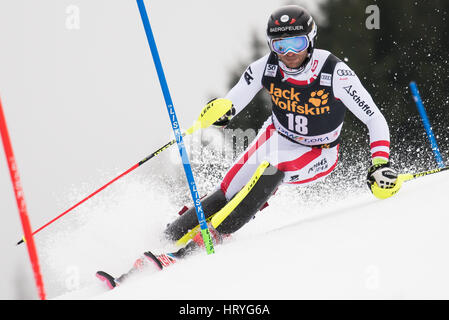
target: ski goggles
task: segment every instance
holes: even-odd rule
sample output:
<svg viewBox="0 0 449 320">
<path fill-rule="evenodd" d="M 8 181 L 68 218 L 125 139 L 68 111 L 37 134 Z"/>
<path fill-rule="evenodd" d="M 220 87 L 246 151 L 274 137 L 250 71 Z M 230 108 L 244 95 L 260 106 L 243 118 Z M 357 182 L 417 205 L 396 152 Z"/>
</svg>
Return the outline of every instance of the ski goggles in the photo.
<svg viewBox="0 0 449 320">
<path fill-rule="evenodd" d="M 308 48 L 309 44 L 309 41 L 307 36 L 296 36 L 294 37 L 284 38 L 272 40 L 271 43 L 272 50 L 277 53 L 283 55 L 287 54 L 289 52 L 298 53 Z"/>
</svg>

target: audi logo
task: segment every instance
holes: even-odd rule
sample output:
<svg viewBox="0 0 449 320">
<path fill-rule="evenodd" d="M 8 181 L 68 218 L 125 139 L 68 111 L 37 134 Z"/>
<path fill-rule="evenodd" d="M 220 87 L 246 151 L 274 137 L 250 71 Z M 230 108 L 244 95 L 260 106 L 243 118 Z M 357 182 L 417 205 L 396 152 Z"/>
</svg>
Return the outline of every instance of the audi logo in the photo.
<svg viewBox="0 0 449 320">
<path fill-rule="evenodd" d="M 354 72 L 350 70 L 346 70 L 341 69 L 337 70 L 337 74 L 340 76 L 355 76 Z"/>
</svg>

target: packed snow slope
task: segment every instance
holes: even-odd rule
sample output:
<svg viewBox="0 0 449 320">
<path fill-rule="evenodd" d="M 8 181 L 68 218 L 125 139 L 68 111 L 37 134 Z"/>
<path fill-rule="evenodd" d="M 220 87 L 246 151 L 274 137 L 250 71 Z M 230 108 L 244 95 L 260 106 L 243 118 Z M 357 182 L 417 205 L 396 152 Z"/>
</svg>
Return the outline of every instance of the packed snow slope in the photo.
<svg viewBox="0 0 449 320">
<path fill-rule="evenodd" d="M 216 248 L 216 253 L 212 255 L 200 252 L 160 272 L 148 271 L 111 291 L 93 277 L 95 270 L 93 264 L 88 271 L 89 281 L 73 290 L 67 290 L 56 298 L 61 299 L 449 299 L 449 259 L 447 253 L 447 246 L 449 242 L 449 213 L 447 207 L 447 193 L 449 189 L 449 173 L 442 172 L 433 175 L 419 178 L 405 183 L 397 195 L 387 200 L 377 200 L 366 190 L 360 190 L 308 209 L 295 202 L 295 195 L 288 186 L 282 187 L 270 203 L 269 207 L 258 214 L 256 218 L 236 233 L 232 239 Z M 129 269 L 137 253 L 134 249 L 126 264 L 122 258 L 125 247 L 109 248 L 116 253 L 96 267 L 118 274 Z M 101 243 L 105 248 L 111 244 Z"/>
</svg>

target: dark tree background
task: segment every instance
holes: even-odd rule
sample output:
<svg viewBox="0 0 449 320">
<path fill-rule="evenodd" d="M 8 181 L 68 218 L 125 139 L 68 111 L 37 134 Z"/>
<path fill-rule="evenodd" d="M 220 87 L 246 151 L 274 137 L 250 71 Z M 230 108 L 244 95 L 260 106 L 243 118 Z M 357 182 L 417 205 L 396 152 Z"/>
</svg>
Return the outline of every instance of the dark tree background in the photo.
<svg viewBox="0 0 449 320">
<path fill-rule="evenodd" d="M 389 123 L 392 145 L 391 156 L 393 164 L 399 169 L 425 170 L 436 165 L 428 140 L 409 88 L 410 81 L 416 81 L 444 159 L 449 158 L 449 57 L 449 0 L 419 0 L 415 1 L 403 0 L 388 1 L 364 0 L 330 0 L 321 4 L 319 12 L 310 12 L 315 16 L 318 27 L 317 48 L 328 50 L 344 61 L 354 70 L 381 110 Z M 353 165 L 364 158 L 369 165 L 369 149 L 367 128 L 348 111 L 342 134 L 343 142 L 341 146 L 340 158 L 344 165 Z M 270 99 L 265 92 L 260 92 L 241 114 L 234 118 L 229 128 L 250 128 L 259 129 L 271 111 Z M 241 62 L 230 75 L 229 89 L 235 84 L 248 64 L 266 54 L 268 50 L 265 40 L 265 30 L 255 30 L 253 38 L 253 53 L 251 61 Z M 366 22 L 372 13 L 365 10 L 370 5 L 376 5 L 379 9 L 380 24 L 378 29 L 367 29 Z M 303 3 L 298 1 L 294 3 L 308 7 Z"/>
</svg>

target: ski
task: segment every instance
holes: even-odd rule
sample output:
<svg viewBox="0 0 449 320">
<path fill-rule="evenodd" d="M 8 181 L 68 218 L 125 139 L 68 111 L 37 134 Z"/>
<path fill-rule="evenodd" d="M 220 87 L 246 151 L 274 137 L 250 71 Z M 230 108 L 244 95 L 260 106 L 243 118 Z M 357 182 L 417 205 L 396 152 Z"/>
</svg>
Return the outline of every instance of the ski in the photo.
<svg viewBox="0 0 449 320">
<path fill-rule="evenodd" d="M 178 259 L 182 258 L 188 253 L 192 251 L 192 246 L 186 246 L 174 253 L 164 253 L 156 255 L 149 251 L 144 252 L 143 256 L 137 259 L 134 263 L 133 267 L 127 272 L 116 278 L 110 274 L 104 271 L 97 271 L 96 276 L 99 280 L 105 283 L 107 287 L 111 290 L 115 288 L 121 284 L 125 281 L 131 276 L 136 273 L 146 270 L 152 266 L 154 270 L 161 271 L 162 269 L 172 265 L 176 263 Z"/>
<path fill-rule="evenodd" d="M 117 285 L 117 284 L 114 277 L 107 273 L 103 271 L 97 271 L 96 273 L 96 277 L 100 279 L 101 281 L 105 283 L 110 290 L 114 289 Z"/>
</svg>

